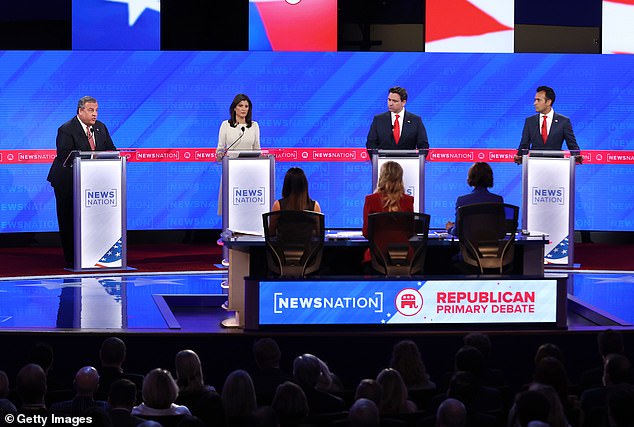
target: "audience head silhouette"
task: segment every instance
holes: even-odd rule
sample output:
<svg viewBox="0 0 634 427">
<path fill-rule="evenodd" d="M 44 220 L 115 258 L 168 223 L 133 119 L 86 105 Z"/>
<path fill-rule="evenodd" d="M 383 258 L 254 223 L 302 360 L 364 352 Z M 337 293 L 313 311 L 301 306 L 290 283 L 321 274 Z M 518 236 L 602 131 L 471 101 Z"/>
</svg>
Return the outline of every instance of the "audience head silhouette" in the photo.
<svg viewBox="0 0 634 427">
<path fill-rule="evenodd" d="M 164 369 L 157 368 L 150 371 L 145 377 L 143 382 L 142 393 L 143 401 L 146 406 L 156 409 L 167 409 L 174 403 L 178 395 L 178 387 L 170 372 Z"/>
<path fill-rule="evenodd" d="M 253 349 L 253 353 L 256 364 L 260 369 L 269 368 L 278 368 L 281 357 L 281 351 L 276 341 L 271 338 L 261 338 L 254 342 Z"/>
<path fill-rule="evenodd" d="M 126 345 L 122 339 L 115 337 L 107 337 L 102 343 L 99 353 L 102 366 L 115 367 L 121 368 L 126 358 Z"/>
<path fill-rule="evenodd" d="M 249 417 L 251 413 L 257 406 L 255 389 L 250 375 L 245 370 L 235 370 L 228 375 L 223 386 L 221 396 L 226 416 L 230 418 L 233 417 Z"/>
<path fill-rule="evenodd" d="M 467 412 L 463 403 L 456 399 L 452 398 L 446 398 L 439 406 L 436 413 L 436 427 L 463 427 L 467 425 Z"/>
<path fill-rule="evenodd" d="M 175 358 L 175 363 L 177 380 L 176 380 L 180 390 L 189 390 L 194 391 L 203 389 L 205 384 L 203 376 L 201 362 L 197 354 L 191 350 L 183 350 L 178 352 Z"/>
<path fill-rule="evenodd" d="M 348 417 L 348 422 L 350 427 L 380 427 L 380 417 L 379 410 L 376 404 L 372 400 L 361 398 L 356 400 L 349 410 Z"/>
</svg>

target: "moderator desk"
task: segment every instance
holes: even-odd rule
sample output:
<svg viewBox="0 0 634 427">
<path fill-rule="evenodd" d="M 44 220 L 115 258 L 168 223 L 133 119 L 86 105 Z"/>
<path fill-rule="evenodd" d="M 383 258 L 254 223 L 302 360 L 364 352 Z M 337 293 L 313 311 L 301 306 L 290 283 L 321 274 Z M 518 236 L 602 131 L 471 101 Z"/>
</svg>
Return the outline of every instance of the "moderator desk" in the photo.
<svg viewBox="0 0 634 427">
<path fill-rule="evenodd" d="M 245 276 L 266 276 L 267 270 L 264 238 L 260 236 L 242 235 L 234 235 L 224 239 L 224 243 L 229 249 L 229 264 L 228 277 L 229 291 L 228 310 L 236 312 L 236 316 L 223 322 L 224 327 L 244 327 L 245 293 Z M 326 237 L 322 265 L 325 269 L 323 274 L 337 276 L 363 276 L 361 263 L 365 250 L 369 247 L 368 240 L 359 237 L 349 238 L 330 238 Z M 528 236 L 518 235 L 516 239 L 514 271 L 517 275 L 539 277 L 544 277 L 544 248 L 548 240 L 543 236 Z M 433 238 L 436 234 L 430 231 L 424 271 L 424 276 L 438 276 L 455 274 L 452 257 L 459 253 L 458 239 Z"/>
</svg>

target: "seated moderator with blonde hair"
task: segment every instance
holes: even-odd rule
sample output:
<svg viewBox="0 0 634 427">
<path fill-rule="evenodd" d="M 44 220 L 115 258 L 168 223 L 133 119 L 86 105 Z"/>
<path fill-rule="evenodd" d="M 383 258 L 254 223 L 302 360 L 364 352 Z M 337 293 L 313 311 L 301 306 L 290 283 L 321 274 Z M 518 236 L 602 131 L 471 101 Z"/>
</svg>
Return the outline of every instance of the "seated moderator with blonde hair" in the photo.
<svg viewBox="0 0 634 427">
<path fill-rule="evenodd" d="M 387 161 L 381 167 L 377 187 L 374 193 L 366 196 L 365 199 L 363 215 L 363 235 L 367 238 L 368 224 L 368 217 L 370 214 L 384 212 L 414 212 L 414 197 L 406 194 L 405 193 L 403 181 L 403 169 L 399 164 L 393 161 Z"/>
</svg>

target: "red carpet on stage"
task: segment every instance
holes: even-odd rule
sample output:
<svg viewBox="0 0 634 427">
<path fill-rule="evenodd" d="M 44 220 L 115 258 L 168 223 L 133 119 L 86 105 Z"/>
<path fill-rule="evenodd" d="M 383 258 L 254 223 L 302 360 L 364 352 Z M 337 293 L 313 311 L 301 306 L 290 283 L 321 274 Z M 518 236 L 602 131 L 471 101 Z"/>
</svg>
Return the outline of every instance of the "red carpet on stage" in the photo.
<svg viewBox="0 0 634 427">
<path fill-rule="evenodd" d="M 132 244 L 128 245 L 128 266 L 135 268 L 138 272 L 198 271 L 206 271 L 218 269 L 213 265 L 221 262 L 221 248 L 215 242 L 207 244 L 165 243 L 154 243 Z M 73 274 L 63 269 L 64 260 L 61 248 L 57 247 L 10 247 L 8 248 L 0 248 L 0 277 L 57 275 L 62 274 Z"/>
</svg>

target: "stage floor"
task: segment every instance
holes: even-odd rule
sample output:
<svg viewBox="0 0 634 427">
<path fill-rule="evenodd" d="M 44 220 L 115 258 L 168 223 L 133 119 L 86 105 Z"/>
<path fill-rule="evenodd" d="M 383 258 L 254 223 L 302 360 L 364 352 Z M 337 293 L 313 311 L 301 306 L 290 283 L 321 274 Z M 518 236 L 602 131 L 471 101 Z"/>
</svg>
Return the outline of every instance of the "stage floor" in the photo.
<svg viewBox="0 0 634 427">
<path fill-rule="evenodd" d="M 232 315 L 220 306 L 227 299 L 226 290 L 221 287 L 221 282 L 226 279 L 226 271 L 199 272 L 100 274 L 78 274 L 61 276 L 0 278 L 0 331 L 92 331 L 174 333 L 240 333 L 242 330 L 222 328 L 220 322 Z M 631 297 L 634 286 L 634 271 L 574 271 L 564 271 L 570 275 L 568 290 L 568 330 L 586 330 L 590 328 L 631 328 L 634 323 L 634 312 L 631 308 Z"/>
</svg>

